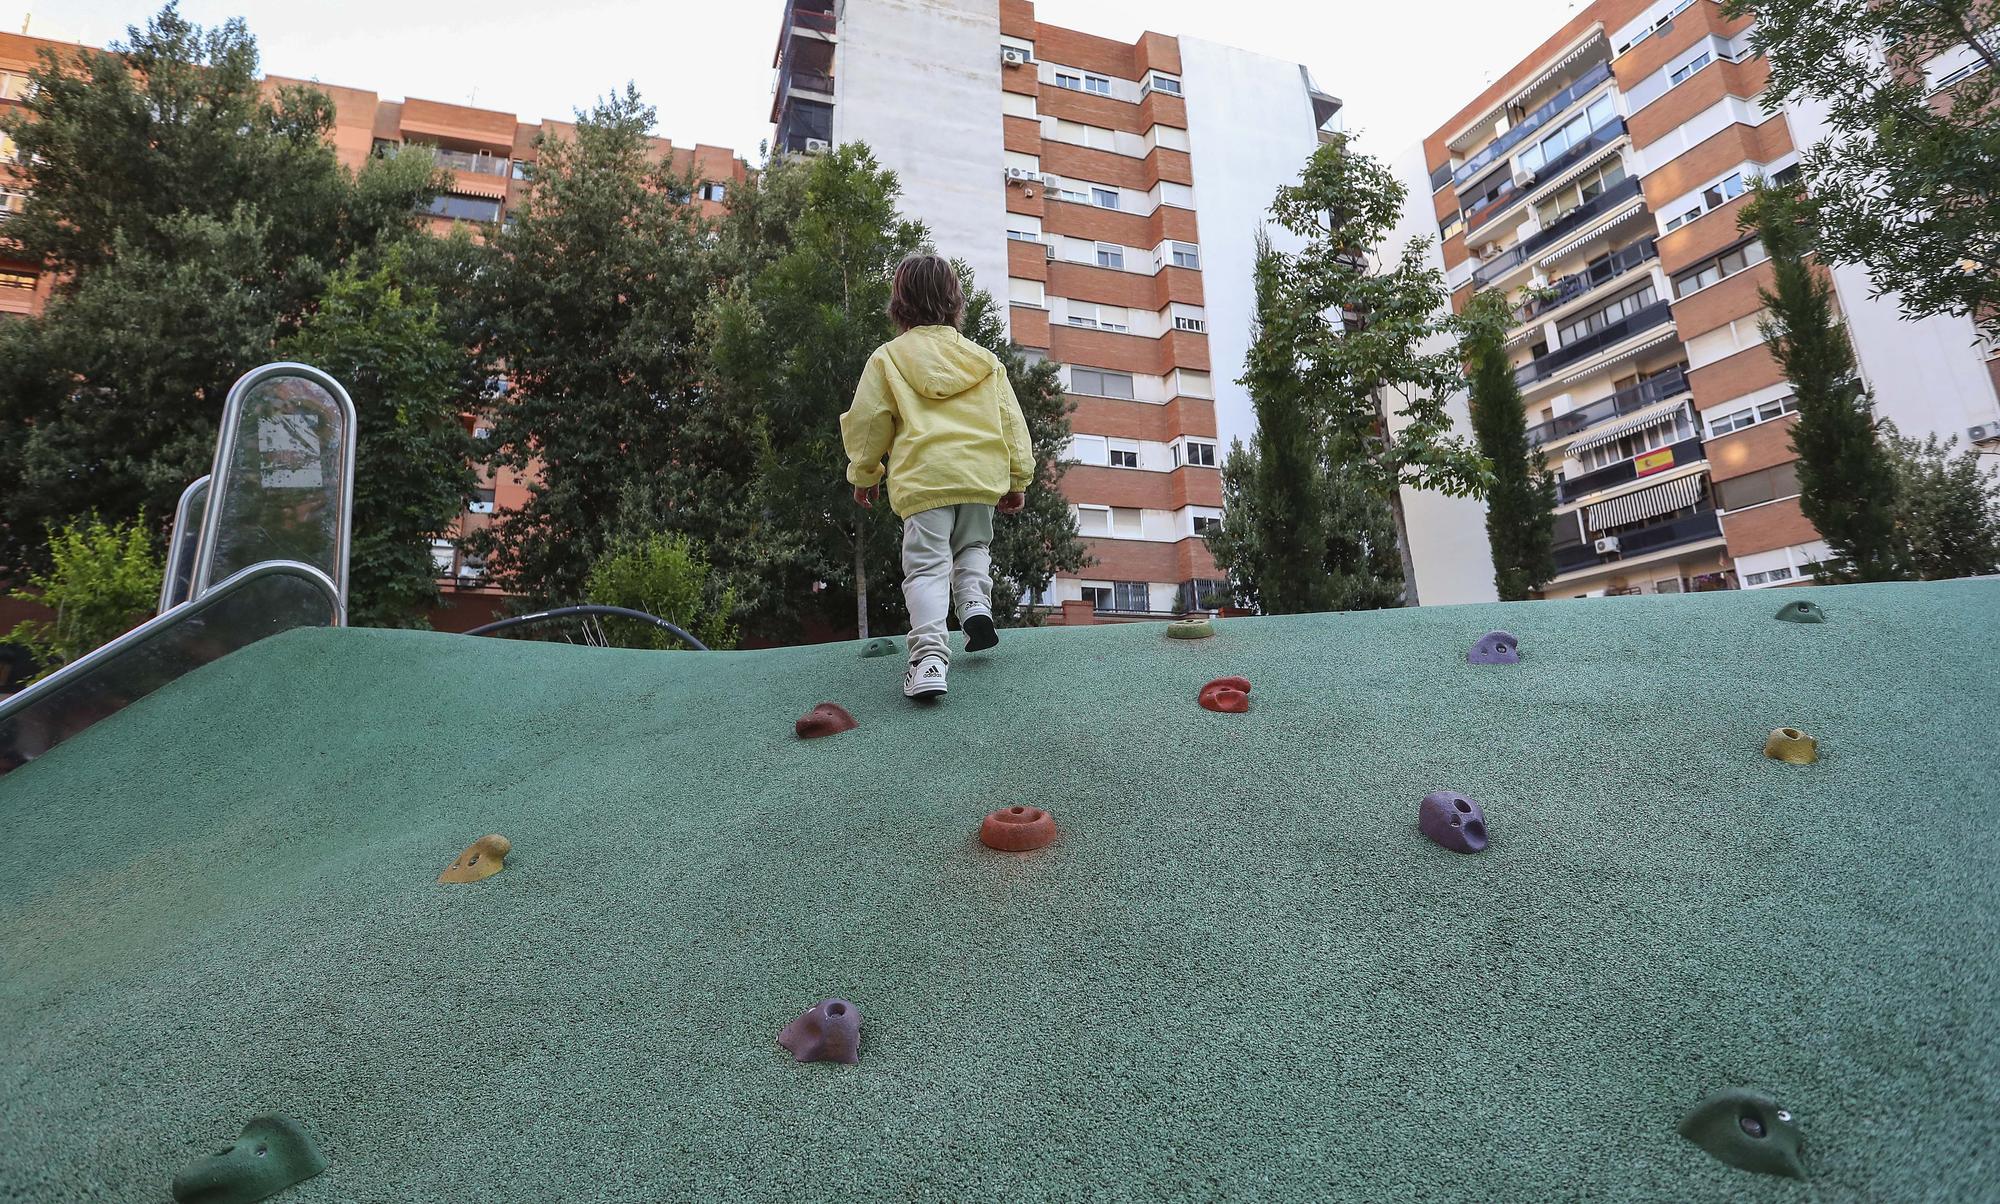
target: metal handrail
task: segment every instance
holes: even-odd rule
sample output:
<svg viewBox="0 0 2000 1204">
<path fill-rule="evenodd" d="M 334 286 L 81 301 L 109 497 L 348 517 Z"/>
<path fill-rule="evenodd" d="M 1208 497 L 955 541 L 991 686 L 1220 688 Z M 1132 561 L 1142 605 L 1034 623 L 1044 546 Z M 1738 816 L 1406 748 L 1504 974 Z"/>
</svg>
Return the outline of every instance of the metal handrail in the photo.
<svg viewBox="0 0 2000 1204">
<path fill-rule="evenodd" d="M 284 376 L 302 376 L 321 386 L 341 406 L 346 424 L 342 450 L 342 496 L 336 536 L 337 556 L 336 573 L 331 575 L 336 589 L 337 613 L 336 625 L 345 625 L 358 421 L 354 404 L 344 388 L 326 372 L 299 362 L 276 362 L 252 369 L 238 379 L 227 394 L 211 479 L 224 472 L 233 458 L 241 409 L 251 389 L 268 379 Z M 209 590 L 226 491 L 212 480 L 197 553 L 193 595 L 198 597 Z M 229 484 L 225 473 L 220 485 Z"/>
<path fill-rule="evenodd" d="M 230 598 L 234 594 L 263 578 L 282 575 L 301 578 L 326 596 L 330 617 L 339 618 L 341 610 L 337 587 L 323 570 L 303 562 L 275 560 L 250 565 L 194 598 L 146 621 L 0 702 L 0 725 L 23 713 L 172 627 L 192 620 Z M 6 772 L 7 766 L 0 762 L 0 773 Z"/>
<path fill-rule="evenodd" d="M 212 474 L 204 474 L 185 489 L 177 502 L 173 523 L 168 535 L 168 555 L 164 573 L 157 613 L 163 613 L 187 598 L 176 598 L 175 584 L 187 572 L 192 596 L 192 567 L 183 561 L 183 551 L 191 546 L 183 539 L 196 496 L 207 488 L 212 479 Z M 206 509 L 204 496 L 203 514 Z"/>
<path fill-rule="evenodd" d="M 470 636 L 490 635 L 527 624 L 574 616 L 603 616 L 627 618 L 650 623 L 676 636 L 696 651 L 711 651 L 704 643 L 677 625 L 652 614 L 634 609 L 605 605 L 574 605 L 495 621 L 469 630 L 462 634 Z"/>
</svg>

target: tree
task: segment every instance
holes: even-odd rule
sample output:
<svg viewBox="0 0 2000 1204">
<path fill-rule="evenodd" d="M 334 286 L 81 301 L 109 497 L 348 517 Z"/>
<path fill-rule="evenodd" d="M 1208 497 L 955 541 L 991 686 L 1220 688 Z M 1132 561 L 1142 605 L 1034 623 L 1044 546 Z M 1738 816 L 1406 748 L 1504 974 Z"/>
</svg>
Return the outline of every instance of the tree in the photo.
<svg viewBox="0 0 2000 1204">
<path fill-rule="evenodd" d="M 1297 183 L 1279 189 L 1270 213 L 1303 247 L 1292 253 L 1260 240 L 1257 268 L 1257 326 L 1241 383 L 1250 391 L 1260 426 L 1251 449 L 1233 449 L 1224 473 L 1225 496 L 1249 497 L 1252 504 L 1233 519 L 1229 508 L 1210 545 L 1238 592 L 1273 613 L 1378 605 L 1417 600 L 1400 493 L 1403 486 L 1462 494 L 1484 490 L 1489 475 L 1480 455 L 1452 432 L 1444 401 L 1463 386 L 1462 369 L 1448 343 L 1443 275 L 1426 265 L 1424 240 L 1412 240 L 1393 263 L 1370 258 L 1398 223 L 1405 191 L 1392 172 L 1338 135 L 1314 152 Z"/>
<path fill-rule="evenodd" d="M 53 566 L 46 574 L 29 574 L 29 590 L 14 592 L 14 599 L 36 603 L 54 612 L 53 620 L 25 620 L 0 638 L 0 643 L 23 647 L 49 673 L 99 647 L 148 618 L 156 607 L 164 573 L 161 561 L 154 551 L 143 513 L 128 523 L 108 524 L 96 515 L 48 532 L 49 563 Z"/>
<path fill-rule="evenodd" d="M 1525 600 L 1555 576 L 1553 550 L 1556 483 L 1538 446 L 1530 446 L 1522 397 L 1505 348 L 1507 330 L 1514 322 L 1512 307 L 1501 292 L 1476 295 L 1461 316 L 1463 327 L 1461 355 L 1469 366 L 1469 407 L 1478 451 L 1492 465 L 1493 481 L 1487 495 L 1487 531 L 1495 569 L 1495 587 L 1501 600 Z"/>
<path fill-rule="evenodd" d="M 347 389 L 358 411 L 357 464 L 349 590 L 350 622 L 369 626 L 418 626 L 439 598 L 430 543 L 448 530 L 471 494 L 473 444 L 461 423 L 459 397 L 466 352 L 445 335 L 435 297 L 426 287 L 399 282 L 400 255 L 368 273 L 350 266 L 335 274 L 319 306 L 299 332 L 281 344 L 280 354 L 326 370 Z"/>
<path fill-rule="evenodd" d="M 1730 16 L 1755 16 L 1751 46 L 1772 64 L 1764 101 L 1768 108 L 1801 103 L 1824 105 L 1829 133 L 1801 158 L 1802 177 L 1815 202 L 1818 253 L 1826 264 L 1864 264 L 1877 291 L 1898 293 L 1907 315 L 1966 314 L 1991 327 L 2000 317 L 2000 73 L 2000 43 L 1995 36 L 1996 9 L 1991 0 L 1726 0 Z M 1934 104 L 1931 61 L 1948 54 L 1947 62 L 1987 67 L 1964 78 Z"/>
<path fill-rule="evenodd" d="M 546 130 L 538 141 L 538 163 L 512 225 L 495 233 L 479 291 L 487 315 L 485 353 L 506 372 L 507 390 L 495 410 L 493 463 L 528 476 L 529 501 L 465 543 L 484 558 L 493 581 L 536 604 L 572 602 L 583 594 L 590 567 L 621 533 L 674 528 L 708 539 L 700 517 L 709 499 L 730 495 L 739 485 L 690 443 L 690 433 L 715 420 L 705 393 L 703 316 L 713 280 L 706 225 L 688 201 L 690 182 L 650 152 L 654 112 L 630 86 L 579 116 L 573 139 Z M 662 512 L 635 517 L 626 512 L 636 506 Z"/>
<path fill-rule="evenodd" d="M 1984 470 L 1971 448 L 1955 453 L 1956 438 L 1941 443 L 1934 434 L 1922 441 L 1900 435 L 1884 424 L 1898 479 L 1896 518 L 1905 573 L 1920 580 L 1938 580 L 2000 572 L 2000 472 Z"/>
<path fill-rule="evenodd" d="M 1455 348 L 1445 340 L 1450 322 L 1443 276 L 1426 262 L 1427 239 L 1411 239 L 1395 260 L 1371 259 L 1399 223 L 1406 190 L 1388 167 L 1353 148 L 1349 134 L 1335 134 L 1313 153 L 1296 184 L 1280 188 L 1270 211 L 1277 224 L 1304 244 L 1297 253 L 1275 252 L 1269 303 L 1259 305 L 1260 322 L 1268 323 L 1273 312 L 1288 311 L 1283 340 L 1291 355 L 1301 396 L 1319 419 L 1327 451 L 1349 457 L 1344 481 L 1381 499 L 1393 516 L 1408 602 L 1416 602 L 1414 573 L 1401 497 L 1402 486 L 1462 496 L 1484 491 L 1489 473 L 1477 452 L 1453 434 L 1445 404 L 1465 383 Z"/>
<path fill-rule="evenodd" d="M 637 609 L 675 623 L 714 650 L 734 648 L 737 641 L 737 629 L 731 620 L 736 604 L 735 593 L 713 574 L 703 545 L 682 534 L 657 533 L 643 539 L 616 545 L 591 567 L 585 593 L 591 603 Z M 619 646 L 663 650 L 680 649 L 686 647 L 668 631 L 634 620 L 606 618 L 602 625 Z"/>
<path fill-rule="evenodd" d="M 418 155 L 372 163 L 357 176 L 340 165 L 330 142 L 331 102 L 316 90 L 287 87 L 266 95 L 258 78 L 255 44 L 239 21 L 206 31 L 186 22 L 172 4 L 112 51 L 45 52 L 22 110 L 0 118 L 0 127 L 18 144 L 22 181 L 34 201 L 8 224 L 8 235 L 60 276 L 46 314 L 0 327 L 0 565 L 46 564 L 42 529 L 93 509 L 115 519 L 170 514 L 180 490 L 209 466 L 223 397 L 238 374 L 269 358 L 273 342 L 298 326 L 341 261 L 414 229 L 416 208 L 433 196 L 441 174 Z"/>
<path fill-rule="evenodd" d="M 1897 577 L 1895 469 L 1878 433 L 1872 398 L 1859 379 L 1857 361 L 1845 331 L 1836 320 L 1831 285 L 1810 254 L 1813 248 L 1810 204 L 1796 184 L 1785 186 L 1759 181 L 1741 215 L 1742 226 L 1757 233 L 1770 257 L 1774 287 L 1759 289 L 1767 314 L 1758 327 L 1792 387 L 1799 414 L 1791 432 L 1802 511 L 1834 552 L 1823 572 L 1834 580 L 1882 581 Z"/>
</svg>

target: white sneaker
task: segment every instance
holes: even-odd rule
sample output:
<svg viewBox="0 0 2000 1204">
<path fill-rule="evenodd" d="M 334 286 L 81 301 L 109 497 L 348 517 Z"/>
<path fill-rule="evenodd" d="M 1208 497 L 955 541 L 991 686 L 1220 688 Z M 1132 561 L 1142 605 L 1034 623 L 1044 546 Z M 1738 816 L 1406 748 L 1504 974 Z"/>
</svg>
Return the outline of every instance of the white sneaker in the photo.
<svg viewBox="0 0 2000 1204">
<path fill-rule="evenodd" d="M 933 654 L 922 658 L 907 669 L 903 690 L 906 697 L 919 700 L 934 700 L 945 695 L 947 691 L 947 666 L 944 659 Z"/>
</svg>

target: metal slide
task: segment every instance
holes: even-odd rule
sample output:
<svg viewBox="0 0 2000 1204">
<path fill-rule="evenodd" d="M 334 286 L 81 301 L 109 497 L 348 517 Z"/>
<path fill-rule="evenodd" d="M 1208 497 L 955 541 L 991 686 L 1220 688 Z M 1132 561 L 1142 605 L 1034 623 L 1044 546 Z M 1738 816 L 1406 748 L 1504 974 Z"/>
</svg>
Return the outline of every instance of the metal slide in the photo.
<svg viewBox="0 0 2000 1204">
<path fill-rule="evenodd" d="M 301 626 L 344 626 L 355 462 L 355 409 L 345 390 L 326 373 L 299 363 L 274 363 L 251 370 L 235 383 L 226 400 L 213 470 L 182 494 L 171 539 L 158 616 L 0 703 L 0 775 L 5 773 L 190 671 L 266 637 Z"/>
</svg>

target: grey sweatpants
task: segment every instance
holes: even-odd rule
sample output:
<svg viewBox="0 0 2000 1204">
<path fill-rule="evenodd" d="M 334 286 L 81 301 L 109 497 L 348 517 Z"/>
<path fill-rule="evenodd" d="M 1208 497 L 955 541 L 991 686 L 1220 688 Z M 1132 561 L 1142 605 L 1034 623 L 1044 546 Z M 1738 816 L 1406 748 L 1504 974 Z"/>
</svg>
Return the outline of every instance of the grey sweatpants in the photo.
<svg viewBox="0 0 2000 1204">
<path fill-rule="evenodd" d="M 954 603 L 961 625 L 969 615 L 991 614 L 990 542 L 993 534 L 995 506 L 979 504 L 962 504 L 923 511 L 904 519 L 903 547 L 904 591 L 911 627 L 907 643 L 911 665 L 933 654 L 949 661 L 947 638 L 947 611 Z"/>
</svg>

